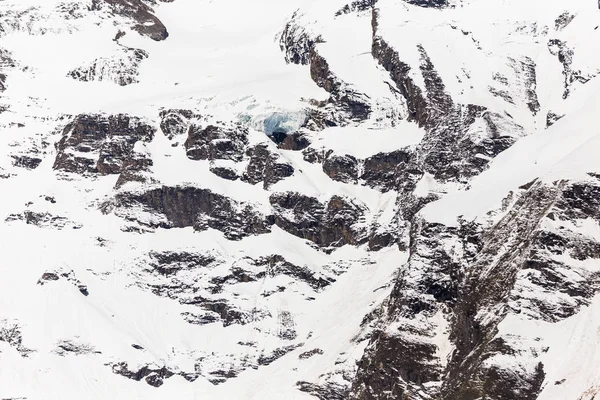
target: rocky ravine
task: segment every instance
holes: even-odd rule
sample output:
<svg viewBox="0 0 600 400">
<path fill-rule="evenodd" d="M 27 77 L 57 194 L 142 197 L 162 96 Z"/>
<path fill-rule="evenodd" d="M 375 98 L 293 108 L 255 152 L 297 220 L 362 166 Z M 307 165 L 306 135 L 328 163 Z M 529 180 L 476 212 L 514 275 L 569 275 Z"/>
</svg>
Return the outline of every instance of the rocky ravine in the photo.
<svg viewBox="0 0 600 400">
<path fill-rule="evenodd" d="M 593 399 L 600 389 L 596 368 L 600 270 L 600 167 L 595 156 L 600 145 L 593 119 L 600 103 L 597 6 L 588 2 L 427 1 L 240 2 L 136 1 L 13 2 L 0 3 L 0 93 L 0 186 L 7 195 L 0 205 L 3 242 L 0 293 L 0 398 L 198 398 L 441 399 Z M 49 44 L 61 49 L 52 60 L 44 56 Z"/>
</svg>

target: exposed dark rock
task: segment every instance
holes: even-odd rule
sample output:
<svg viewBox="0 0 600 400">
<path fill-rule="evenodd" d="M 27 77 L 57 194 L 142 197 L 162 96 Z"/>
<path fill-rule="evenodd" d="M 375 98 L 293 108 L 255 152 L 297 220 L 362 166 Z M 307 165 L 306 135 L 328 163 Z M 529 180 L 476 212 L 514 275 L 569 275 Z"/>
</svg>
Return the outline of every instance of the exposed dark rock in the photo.
<svg viewBox="0 0 600 400">
<path fill-rule="evenodd" d="M 389 72 L 392 79 L 395 83 L 402 96 L 405 98 L 408 110 L 408 121 L 413 121 L 419 124 L 419 126 L 425 126 L 429 120 L 429 113 L 426 101 L 421 89 L 416 84 L 409 75 L 411 67 L 401 61 L 397 52 L 381 37 L 377 35 L 377 27 L 378 9 L 373 9 L 372 23 L 374 32 L 372 47 L 372 56 Z"/>
<path fill-rule="evenodd" d="M 317 150 L 311 147 L 309 147 L 303 151 L 303 160 L 312 164 L 317 163 L 321 163 L 325 160 L 326 152 L 325 150 Z"/>
<path fill-rule="evenodd" d="M 132 28 L 139 33 L 156 41 L 164 40 L 169 36 L 166 28 L 163 24 L 153 13 L 153 9 L 141 0 L 92 0 L 89 9 L 93 11 L 100 10 L 107 8 L 113 13 L 131 19 L 134 24 Z"/>
<path fill-rule="evenodd" d="M 45 272 L 47 273 L 44 273 L 38 282 L 38 284 L 42 285 L 47 281 L 54 281 L 59 280 L 59 276 L 57 274 L 49 272 Z"/>
<path fill-rule="evenodd" d="M 300 381 L 295 384 L 299 387 L 300 391 L 308 393 L 313 396 L 321 400 L 348 400 L 349 391 L 346 386 L 330 383 L 323 385 L 319 385 L 312 383 L 304 381 Z"/>
<path fill-rule="evenodd" d="M 230 270 L 230 274 L 223 276 L 219 276 L 211 278 L 210 283 L 216 285 L 209 289 L 213 294 L 222 292 L 223 286 L 227 284 L 244 283 L 253 282 L 260 278 L 266 275 L 263 273 L 255 274 L 242 268 L 236 267 L 232 267 Z"/>
<path fill-rule="evenodd" d="M 302 16 L 296 11 L 286 25 L 280 37 L 280 49 L 284 52 L 286 62 L 289 63 L 307 65 L 310 63 L 310 55 L 316 44 L 323 40 L 318 37 L 313 38 L 310 33 L 305 31 L 301 24 L 298 23 L 298 19 Z"/>
<path fill-rule="evenodd" d="M 547 112 L 546 125 L 547 128 L 551 126 L 563 117 L 565 115 L 558 115 L 551 111 Z"/>
<path fill-rule="evenodd" d="M 52 272 L 45 272 L 42 276 L 38 281 L 37 284 L 41 286 L 53 281 L 57 281 L 61 279 L 65 279 L 78 289 L 81 294 L 88 297 L 89 293 L 87 287 L 80 280 L 76 278 L 75 274 L 72 270 L 66 271 L 59 271 Z"/>
<path fill-rule="evenodd" d="M 72 355 L 100 354 L 101 352 L 97 351 L 94 347 L 88 344 L 84 343 L 79 343 L 75 341 L 71 340 L 61 340 L 57 343 L 57 347 L 53 352 L 61 356 Z"/>
<path fill-rule="evenodd" d="M 379 153 L 364 160 L 360 179 L 364 181 L 368 186 L 381 188 L 385 191 L 390 190 L 396 187 L 396 181 L 402 174 L 407 167 L 410 157 L 408 152 L 401 150 L 388 153 Z"/>
<path fill-rule="evenodd" d="M 367 96 L 354 90 L 347 84 L 342 81 L 332 72 L 326 59 L 313 49 L 310 54 L 310 72 L 312 80 L 320 87 L 327 91 L 331 95 L 327 103 L 320 105 L 325 108 L 328 104 L 334 107 L 335 111 L 321 123 L 326 126 L 344 125 L 347 120 L 356 121 L 360 121 L 368 119 L 371 113 L 371 107 Z M 327 109 L 323 112 L 327 113 Z"/>
<path fill-rule="evenodd" d="M 152 252 L 148 255 L 154 261 L 150 263 L 150 268 L 162 275 L 168 276 L 175 274 L 180 271 L 202 267 L 206 267 L 216 261 L 216 258 L 210 254 L 200 254 L 184 252 Z"/>
<path fill-rule="evenodd" d="M 304 345 L 303 343 L 296 344 L 287 346 L 275 349 L 274 351 L 269 354 L 261 354 L 257 361 L 258 365 L 262 365 L 263 366 L 268 365 L 292 351 Z"/>
<path fill-rule="evenodd" d="M 37 168 L 41 164 L 42 160 L 41 158 L 24 155 L 13 155 L 13 165 L 19 167 L 31 170 Z"/>
<path fill-rule="evenodd" d="M 119 174 L 125 171 L 135 171 L 151 165 L 151 161 L 143 156 L 135 154 L 134 147 L 138 141 L 149 142 L 153 137 L 155 129 L 136 118 L 121 114 L 108 116 L 83 114 L 78 116 L 63 129 L 63 138 L 56 144 L 57 154 L 54 164 L 54 169 L 75 173 Z"/>
<path fill-rule="evenodd" d="M 338 181 L 356 183 L 358 179 L 358 163 L 355 157 L 347 155 L 341 156 L 336 155 L 331 151 L 329 151 L 323 163 L 323 171 L 332 179 Z"/>
<path fill-rule="evenodd" d="M 231 306 L 225 299 L 212 300 L 197 296 L 197 298 L 180 300 L 181 304 L 195 305 L 207 311 L 206 313 L 184 313 L 183 315 L 188 323 L 202 325 L 218 322 L 222 322 L 223 326 L 229 326 L 233 324 L 237 324 L 244 325 L 252 320 L 252 316 Z"/>
<path fill-rule="evenodd" d="M 265 189 L 285 178 L 293 175 L 294 171 L 293 167 L 286 163 L 280 163 L 276 162 L 278 157 L 271 153 L 265 144 L 259 144 L 248 149 L 246 153 L 250 160 L 242 179 L 252 184 L 262 182 Z"/>
<path fill-rule="evenodd" d="M 591 78 L 583 76 L 579 70 L 573 70 L 572 66 L 574 51 L 566 42 L 558 39 L 550 39 L 548 42 L 548 48 L 551 54 L 557 57 L 559 61 L 563 66 L 564 86 L 563 98 L 566 99 L 570 94 L 572 89 L 573 83 L 578 82 L 585 83 Z"/>
<path fill-rule="evenodd" d="M 111 81 L 121 86 L 126 86 L 137 82 L 138 71 L 142 61 L 148 58 L 148 54 L 145 50 L 138 49 L 123 48 L 123 53 L 111 58 L 101 58 L 97 59 L 90 65 L 79 67 L 66 74 L 73 79 L 85 82 L 96 81 Z"/>
<path fill-rule="evenodd" d="M 11 214 L 6 218 L 5 222 L 19 221 L 23 221 L 27 224 L 36 226 L 42 228 L 51 228 L 60 230 L 69 227 L 73 229 L 79 229 L 83 226 L 70 220 L 65 217 L 53 215 L 47 212 L 36 212 L 27 210 L 19 214 Z"/>
<path fill-rule="evenodd" d="M 299 193 L 288 192 L 271 194 L 270 200 L 275 212 L 275 224 L 285 231 L 294 235 L 311 241 L 321 246 L 341 246 L 345 244 L 351 244 L 356 245 L 362 243 L 365 239 L 362 231 L 353 227 L 363 215 L 364 209 L 350 201 L 337 196 L 332 197 L 327 204 L 320 203 L 317 199 L 303 195 Z"/>
<path fill-rule="evenodd" d="M 413 176 L 415 171 L 429 172 L 439 181 L 455 180 L 462 183 L 486 169 L 489 160 L 512 145 L 522 133 L 523 129 L 512 121 L 510 117 L 489 111 L 484 107 L 470 104 L 466 105 L 456 104 L 446 91 L 445 86 L 423 46 L 417 46 L 421 56 L 420 72 L 424 78 L 425 87 L 420 89 L 409 75 L 411 67 L 401 61 L 399 55 L 378 33 L 378 9 L 374 7 L 372 15 L 373 36 L 372 55 L 389 73 L 397 88 L 406 101 L 409 121 L 413 121 L 426 130 L 426 134 L 416 150 L 415 164 L 407 166 Z M 533 114 L 540 109 L 535 90 L 535 66 L 532 60 L 526 60 L 514 63 L 514 68 L 522 72 L 525 90 L 524 96 L 530 110 Z M 473 139 L 466 133 L 476 121 L 483 121 L 486 131 L 483 138 Z M 426 1 L 423 5 L 436 5 Z"/>
<path fill-rule="evenodd" d="M 371 10 L 373 6 L 377 3 L 377 0 L 355 0 L 341 8 L 341 9 L 337 11 L 335 15 L 338 16 L 345 14 L 348 14 L 354 12 L 360 12 L 364 11 Z"/>
<path fill-rule="evenodd" d="M 207 189 L 202 189 L 191 187 L 170 187 L 165 186 L 142 193 L 121 193 L 117 195 L 115 200 L 118 207 L 125 207 L 142 206 L 150 210 L 164 215 L 168 219 L 169 225 L 159 225 L 166 228 L 175 228 L 192 227 L 200 231 L 210 228 L 221 231 L 228 239 L 237 240 L 249 235 L 266 233 L 270 231 L 270 225 L 265 216 L 256 213 L 250 205 L 239 204 L 222 195 L 214 193 Z"/>
<path fill-rule="evenodd" d="M 379 153 L 365 159 L 361 160 L 349 155 L 341 156 L 330 150 L 326 152 L 309 147 L 304 153 L 305 161 L 313 163 L 322 163 L 323 171 L 333 180 L 349 183 L 359 183 L 385 191 L 397 189 L 399 182 L 406 182 L 411 174 L 418 176 L 417 181 L 423 174 L 422 167 L 417 165 L 414 154 L 408 150 L 398 150 L 388 153 Z"/>
<path fill-rule="evenodd" d="M 370 100 L 367 96 L 354 90 L 350 85 L 342 81 L 331 71 L 327 60 L 318 53 L 316 45 L 322 41 L 322 37 L 314 36 L 305 30 L 301 22 L 303 15 L 296 12 L 285 26 L 280 39 L 280 48 L 284 52 L 286 61 L 290 63 L 310 65 L 310 74 L 313 81 L 320 87 L 330 93 L 329 100 L 322 102 L 313 102 L 313 108 L 309 109 L 309 118 L 306 125 L 319 129 L 329 126 L 345 125 L 352 121 L 359 121 L 368 119 L 371 112 Z"/>
<path fill-rule="evenodd" d="M 6 83 L 7 79 L 6 70 L 10 68 L 14 68 L 16 65 L 12 58 L 12 54 L 8 51 L 0 47 L 0 92 L 4 92 L 7 88 L 7 84 Z M 3 107 L 0 105 L 0 113 Z"/>
<path fill-rule="evenodd" d="M 209 169 L 212 173 L 224 179 L 234 181 L 240 178 L 239 174 L 234 169 L 226 167 L 222 167 L 213 165 L 211 165 Z"/>
<path fill-rule="evenodd" d="M 448 5 L 448 0 L 403 0 L 406 2 L 410 4 L 415 5 L 422 7 L 429 8 L 440 8 Z"/>
<path fill-rule="evenodd" d="M 190 110 L 176 109 L 169 109 L 160 111 L 160 116 L 161 120 L 160 127 L 163 133 L 171 140 L 176 137 L 187 134 L 192 121 L 196 121 L 201 119 L 200 115 L 196 114 Z"/>
<path fill-rule="evenodd" d="M 20 325 L 18 323 L 10 321 L 4 319 L 0 321 L 0 342 L 4 342 L 9 344 L 9 345 L 17 350 L 22 357 L 28 357 L 28 355 L 35 351 L 28 348 L 23 345 L 23 341 L 21 329 Z"/>
<path fill-rule="evenodd" d="M 564 11 L 555 21 L 555 31 L 559 31 L 565 28 L 572 22 L 575 17 L 575 15 L 568 12 L 569 11 Z"/>
<path fill-rule="evenodd" d="M 297 151 L 302 150 L 308 147 L 310 143 L 306 136 L 301 133 L 296 132 L 288 135 L 279 143 L 278 147 L 283 150 L 292 150 Z"/>
<path fill-rule="evenodd" d="M 240 126 L 235 126 L 231 127 L 210 125 L 203 127 L 194 124 L 190 126 L 187 140 L 185 142 L 185 146 L 188 158 L 195 160 L 215 160 L 220 159 L 237 161 L 241 161 L 244 155 L 245 146 L 249 143 L 247 137 L 248 133 L 247 129 Z"/>
<path fill-rule="evenodd" d="M 289 262 L 279 255 L 272 255 L 272 256 L 259 259 L 255 261 L 255 265 L 260 266 L 265 266 L 266 270 L 265 274 L 270 277 L 274 277 L 278 275 L 284 275 L 289 276 L 304 282 L 316 290 L 320 290 L 336 281 L 331 278 L 325 279 L 321 277 L 317 277 L 316 274 L 307 268 L 298 266 Z M 256 277 L 260 278 L 264 275 L 260 274 Z"/>
<path fill-rule="evenodd" d="M 310 358 L 315 355 L 320 355 L 324 353 L 323 350 L 316 348 L 315 349 L 301 353 L 298 357 L 300 359 L 306 359 Z"/>
<path fill-rule="evenodd" d="M 283 340 L 293 340 L 297 338 L 297 333 L 295 327 L 296 325 L 292 313 L 288 311 L 283 310 L 278 312 L 277 319 L 278 326 L 277 337 Z"/>
<path fill-rule="evenodd" d="M 127 362 L 118 362 L 120 363 L 110 364 L 113 373 L 123 376 L 123 377 L 137 381 L 145 380 L 148 385 L 155 387 L 161 387 L 165 380 L 177 374 L 164 366 L 160 368 L 156 366 L 145 366 L 136 371 L 134 370 L 130 370 Z"/>
<path fill-rule="evenodd" d="M 524 83 L 525 91 L 524 95 L 526 100 L 526 104 L 534 116 L 540 111 L 540 106 L 537 95 L 536 89 L 537 85 L 536 64 L 530 57 L 524 57 L 522 61 L 510 60 L 513 68 L 515 70 L 516 74 Z"/>
<path fill-rule="evenodd" d="M 241 371 L 233 369 L 228 369 L 230 370 L 218 370 L 212 371 L 208 374 L 213 378 L 209 378 L 209 381 L 214 385 L 218 385 L 225 382 L 228 379 L 234 378 L 238 376 Z"/>
<path fill-rule="evenodd" d="M 398 235 L 393 232 L 375 232 L 369 236 L 368 247 L 370 251 L 378 251 L 382 249 L 398 243 Z"/>
</svg>

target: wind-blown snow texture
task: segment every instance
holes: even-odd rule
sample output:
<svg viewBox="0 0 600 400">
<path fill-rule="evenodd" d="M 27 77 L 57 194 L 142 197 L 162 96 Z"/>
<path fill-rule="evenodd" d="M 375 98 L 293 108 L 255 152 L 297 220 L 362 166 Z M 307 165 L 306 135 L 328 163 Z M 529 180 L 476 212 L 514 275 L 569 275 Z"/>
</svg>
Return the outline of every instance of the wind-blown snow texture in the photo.
<svg viewBox="0 0 600 400">
<path fill-rule="evenodd" d="M 446 400 L 505 399 L 590 400 L 600 394 L 600 133 L 596 124 L 600 103 L 600 5 L 594 0 L 98 0 L 1 0 L 0 5 L 0 285 L 0 399 L 435 399 Z"/>
</svg>

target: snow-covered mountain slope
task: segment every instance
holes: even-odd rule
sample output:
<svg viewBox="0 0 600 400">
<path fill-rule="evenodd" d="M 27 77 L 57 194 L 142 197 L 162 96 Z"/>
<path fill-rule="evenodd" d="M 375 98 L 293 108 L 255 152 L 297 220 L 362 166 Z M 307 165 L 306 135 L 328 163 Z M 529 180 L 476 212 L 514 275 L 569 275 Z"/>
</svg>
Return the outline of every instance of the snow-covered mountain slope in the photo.
<svg viewBox="0 0 600 400">
<path fill-rule="evenodd" d="M 600 5 L 594 0 L 285 0 L 0 0 L 0 239 L 0 399 L 6 399 L 442 399 L 593 399 L 600 391 L 600 372 L 597 368 L 600 296 L 600 140 L 595 121 L 600 105 Z"/>
</svg>

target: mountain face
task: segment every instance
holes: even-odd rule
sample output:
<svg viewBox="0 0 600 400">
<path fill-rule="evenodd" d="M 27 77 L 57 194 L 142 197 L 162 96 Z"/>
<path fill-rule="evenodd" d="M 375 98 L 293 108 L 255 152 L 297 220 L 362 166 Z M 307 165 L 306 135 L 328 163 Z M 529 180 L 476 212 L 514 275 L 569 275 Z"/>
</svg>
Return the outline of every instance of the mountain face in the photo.
<svg viewBox="0 0 600 400">
<path fill-rule="evenodd" d="M 0 399 L 245 399 L 592 400 L 600 394 L 600 137 L 596 123 L 600 102 L 600 4 L 592 0 L 245 0 L 0 0 L 0 239 Z"/>
</svg>

